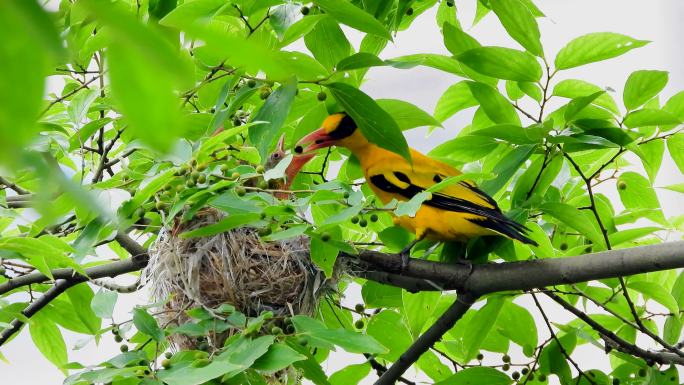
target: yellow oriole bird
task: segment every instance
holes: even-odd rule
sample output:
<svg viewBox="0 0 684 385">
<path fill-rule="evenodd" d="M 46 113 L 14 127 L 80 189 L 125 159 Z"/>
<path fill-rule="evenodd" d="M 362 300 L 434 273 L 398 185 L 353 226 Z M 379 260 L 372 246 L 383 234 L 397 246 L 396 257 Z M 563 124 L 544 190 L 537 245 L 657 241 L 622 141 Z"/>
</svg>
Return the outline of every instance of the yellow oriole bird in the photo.
<svg viewBox="0 0 684 385">
<path fill-rule="evenodd" d="M 393 200 L 406 201 L 448 177 L 462 175 L 460 171 L 444 163 L 428 157 L 415 150 L 410 149 L 412 164 L 399 155 L 384 149 L 368 141 L 351 117 L 345 113 L 336 113 L 327 117 L 320 128 L 299 141 L 295 149 L 296 153 L 306 155 L 317 149 L 333 146 L 346 147 L 359 159 L 367 183 L 385 205 Z M 414 217 L 406 216 L 395 217 L 394 222 L 415 234 L 417 239 L 401 252 L 403 268 L 407 265 L 410 249 L 419 241 L 425 238 L 437 241 L 455 241 L 464 242 L 475 237 L 489 235 L 501 235 L 527 244 L 538 245 L 534 241 L 523 235 L 529 230 L 522 225 L 508 218 L 502 213 L 495 200 L 478 188 L 474 183 L 465 180 L 447 186 L 439 192 L 432 192 L 430 197 L 423 202 Z"/>
</svg>

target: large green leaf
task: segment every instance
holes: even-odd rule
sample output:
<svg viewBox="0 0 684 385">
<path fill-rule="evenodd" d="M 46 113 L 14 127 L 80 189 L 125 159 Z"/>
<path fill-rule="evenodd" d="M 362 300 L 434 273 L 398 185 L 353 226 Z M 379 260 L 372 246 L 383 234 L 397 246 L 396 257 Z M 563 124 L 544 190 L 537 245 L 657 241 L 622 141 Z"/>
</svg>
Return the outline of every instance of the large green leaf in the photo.
<svg viewBox="0 0 684 385">
<path fill-rule="evenodd" d="M 624 105 L 629 111 L 639 107 L 657 95 L 666 85 L 668 81 L 668 72 L 664 71 L 648 70 L 642 70 L 631 73 L 626 82 L 624 88 L 623 97 Z"/>
<path fill-rule="evenodd" d="M 531 156 L 537 145 L 521 145 L 504 155 L 501 159 L 495 166 L 492 171 L 497 176 L 493 179 L 487 180 L 480 185 L 481 189 L 491 195 L 495 195 L 499 190 L 505 186 L 515 173 L 521 166 Z"/>
<path fill-rule="evenodd" d="M 82 283 L 69 288 L 65 293 L 69 299 L 73 307 L 76 311 L 76 314 L 83 324 L 87 327 L 90 334 L 94 335 L 98 333 L 101 327 L 101 320 L 91 308 L 91 304 L 94 298 L 93 290 L 86 283 Z"/>
<path fill-rule="evenodd" d="M 444 39 L 444 43 L 446 47 L 453 55 L 457 55 L 475 48 L 481 47 L 480 43 L 475 39 L 456 26 L 450 23 L 444 23 L 442 32 Z"/>
<path fill-rule="evenodd" d="M 371 367 L 369 363 L 364 362 L 359 364 L 349 365 L 342 369 L 332 374 L 329 378 L 331 385 L 356 385 L 367 376 L 370 371 Z"/>
<path fill-rule="evenodd" d="M 32 340 L 40 352 L 51 362 L 60 368 L 67 364 L 68 360 L 66 345 L 61 333 L 54 321 L 39 312 L 33 317 L 29 327 Z"/>
<path fill-rule="evenodd" d="M 390 33 L 381 23 L 368 13 L 357 7 L 345 0 L 315 0 L 314 3 L 321 7 L 327 13 L 340 22 L 345 24 L 360 31 L 380 36 L 388 40 L 392 40 Z"/>
<path fill-rule="evenodd" d="M 540 32 L 535 17 L 527 6 L 519 0 L 490 0 L 490 6 L 495 13 L 510 36 L 524 47 L 528 51 L 537 56 L 543 56 L 543 50 L 540 39 Z"/>
<path fill-rule="evenodd" d="M 428 126 L 441 126 L 441 123 L 434 118 L 429 114 L 411 103 L 402 100 L 394 99 L 379 99 L 375 102 L 392 117 L 402 131 L 417 127 Z"/>
<path fill-rule="evenodd" d="M 670 154 L 675 163 L 679 169 L 681 173 L 684 173 L 684 134 L 679 133 L 672 136 L 667 139 L 667 146 Z"/>
<path fill-rule="evenodd" d="M 649 43 L 649 41 L 637 40 L 622 34 L 607 32 L 592 33 L 581 36 L 571 41 L 564 47 L 558 53 L 555 60 L 555 65 L 558 70 L 568 69 L 590 63 L 609 59 L 623 54 L 633 49 L 641 47 Z"/>
<path fill-rule="evenodd" d="M 298 333 L 308 338 L 313 345 L 322 344 L 322 346 L 339 346 L 351 353 L 373 353 L 377 354 L 386 353 L 387 349 L 370 336 L 344 329 L 329 329 L 321 322 L 305 316 L 298 315 L 291 318 L 293 324 Z"/>
<path fill-rule="evenodd" d="M 311 31 L 305 35 L 304 40 L 306 46 L 316 59 L 327 69 L 331 70 L 341 61 L 347 58 L 353 51 L 352 47 L 339 25 L 331 17 L 325 17 L 316 24 Z"/>
<path fill-rule="evenodd" d="M 474 97 L 467 82 L 465 80 L 450 86 L 442 95 L 438 101 L 434 111 L 434 117 L 439 121 L 444 121 L 458 112 L 465 109 L 478 105 L 478 101 Z"/>
<path fill-rule="evenodd" d="M 496 322 L 505 300 L 501 297 L 490 297 L 482 308 L 478 310 L 474 317 L 465 325 L 461 325 L 465 330 L 463 341 L 464 345 L 465 362 L 472 360 L 478 353 L 482 343 Z"/>
<path fill-rule="evenodd" d="M 652 209 L 653 211 L 645 216 L 658 223 L 668 224 L 660 208 L 660 203 L 648 179 L 641 175 L 635 172 L 629 171 L 621 174 L 618 179 L 618 191 L 622 202 L 627 209 Z"/>
<path fill-rule="evenodd" d="M 403 309 L 403 313 L 406 319 L 406 322 L 409 327 L 414 340 L 419 337 L 425 324 L 432 315 L 435 309 L 435 307 L 440 296 L 440 292 L 426 292 L 410 293 L 406 291 L 402 291 Z"/>
<path fill-rule="evenodd" d="M 667 308 L 672 314 L 678 314 L 679 308 L 676 300 L 667 290 L 657 283 L 648 281 L 631 281 L 626 285 L 630 288 L 644 295 L 644 296 L 654 300 Z"/>
<path fill-rule="evenodd" d="M 478 384 L 497 385 L 510 385 L 513 381 L 508 375 L 494 368 L 488 367 L 470 367 L 459 371 L 449 378 L 448 378 L 435 384 L 436 385 L 474 385 Z"/>
<path fill-rule="evenodd" d="M 496 149 L 500 145 L 490 137 L 472 135 L 464 135 L 443 143 L 429 152 L 429 155 L 436 157 L 446 157 L 463 162 L 469 162 L 481 158 Z"/>
<path fill-rule="evenodd" d="M 90 306 L 93 311 L 95 315 L 101 318 L 112 318 L 114 310 L 115 305 L 118 297 L 117 292 L 102 289 L 96 293 L 91 302 Z"/>
<path fill-rule="evenodd" d="M 218 14 L 229 5 L 225 1 L 219 0 L 194 0 L 194 1 L 182 3 L 168 13 L 160 20 L 160 24 L 167 26 L 171 26 L 180 27 L 190 22 L 208 23 Z"/>
<path fill-rule="evenodd" d="M 542 71 L 541 67 L 534 56 L 526 52 L 503 47 L 480 47 L 468 50 L 458 55 L 457 59 L 469 67 L 482 74 L 496 78 L 501 79 L 536 82 L 542 77 Z"/>
<path fill-rule="evenodd" d="M 270 372 L 274 372 L 286 368 L 296 361 L 305 360 L 307 357 L 297 352 L 288 346 L 282 343 L 275 343 L 269 347 L 267 352 L 256 360 L 252 366 L 253 370 L 254 369 Z"/>
<path fill-rule="evenodd" d="M 50 17 L 36 1 L 18 0 L 8 0 L 0 2 L 0 34 L 6 37 L 0 45 L 0 161 L 9 161 L 36 132 L 38 128 L 35 124 L 43 107 L 41 100 L 45 94 L 46 77 L 49 73 L 50 68 L 65 56 L 59 36 Z"/>
<path fill-rule="evenodd" d="M 522 347 L 525 355 L 529 357 L 533 357 L 538 341 L 538 335 L 536 325 L 534 319 L 528 310 L 510 301 L 506 301 L 498 315 L 495 327 L 497 331 Z"/>
<path fill-rule="evenodd" d="M 644 109 L 636 110 L 629 113 L 624 120 L 624 125 L 630 128 L 661 125 L 680 124 L 681 120 L 668 112 L 661 109 L 645 108 Z"/>
<path fill-rule="evenodd" d="M 488 117 L 494 122 L 499 124 L 503 124 L 507 123 L 516 125 L 520 125 L 520 119 L 510 102 L 505 97 L 501 95 L 497 89 L 489 85 L 477 82 L 467 82 L 468 85 L 473 96 L 480 104 Z"/>
<path fill-rule="evenodd" d="M 336 99 L 344 109 L 346 113 L 351 116 L 369 141 L 381 147 L 398 154 L 410 161 L 410 155 L 408 145 L 397 124 L 391 116 L 377 104 L 374 100 L 364 93 L 356 88 L 345 83 L 336 82 L 326 85 Z"/>
<path fill-rule="evenodd" d="M 164 339 L 164 332 L 157 323 L 156 319 L 144 309 L 138 307 L 133 310 L 133 323 L 140 332 L 152 337 L 156 341 L 161 343 Z"/>
<path fill-rule="evenodd" d="M 604 90 L 598 86 L 583 80 L 573 79 L 566 79 L 559 82 L 555 85 L 552 93 L 553 95 L 573 99 L 584 96 L 588 96 Z M 600 106 L 616 114 L 619 113 L 616 103 L 608 93 L 604 93 L 597 97 L 592 103 L 598 106 Z"/>
<path fill-rule="evenodd" d="M 256 124 L 249 127 L 249 137 L 251 142 L 257 147 L 262 163 L 266 162 L 271 149 L 275 142 L 279 132 L 288 115 L 297 90 L 297 84 L 296 79 L 290 79 L 273 92 L 266 101 L 256 113 L 252 119 L 253 122 L 257 122 L 264 121 L 264 124 Z"/>
<path fill-rule="evenodd" d="M 360 52 L 345 58 L 339 61 L 335 67 L 337 71 L 346 71 L 377 66 L 383 66 L 387 64 L 375 55 L 365 52 Z"/>
<path fill-rule="evenodd" d="M 605 245 L 605 242 L 598 228 L 593 223 L 595 222 L 588 222 L 583 214 L 576 208 L 564 203 L 553 203 L 549 202 L 540 206 L 540 209 L 545 213 L 550 215 L 562 223 L 582 234 L 592 241 L 596 245 Z"/>
<path fill-rule="evenodd" d="M 409 329 L 403 321 L 402 316 L 398 312 L 391 310 L 384 310 L 370 318 L 366 330 L 367 333 L 388 348 L 388 352 L 381 356 L 390 361 L 396 361 L 402 353 L 411 345 L 412 341 L 411 335 Z"/>
</svg>

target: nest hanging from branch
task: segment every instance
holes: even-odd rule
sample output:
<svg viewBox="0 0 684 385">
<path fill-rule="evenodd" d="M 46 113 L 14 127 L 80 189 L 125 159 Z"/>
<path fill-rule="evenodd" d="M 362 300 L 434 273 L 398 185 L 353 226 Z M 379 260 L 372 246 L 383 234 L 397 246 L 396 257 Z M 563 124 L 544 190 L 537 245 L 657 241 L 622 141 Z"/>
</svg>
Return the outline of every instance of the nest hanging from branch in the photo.
<svg viewBox="0 0 684 385">
<path fill-rule="evenodd" d="M 143 274 L 144 280 L 150 287 L 153 300 L 164 303 L 161 314 L 158 318 L 161 325 L 181 325 L 190 320 L 184 311 L 197 307 L 212 309 L 224 303 L 230 304 L 247 316 L 256 316 L 265 311 L 272 311 L 277 318 L 298 314 L 313 315 L 320 297 L 328 292 L 333 283 L 310 261 L 308 237 L 298 237 L 280 241 L 266 242 L 260 239 L 256 229 L 244 227 L 206 237 L 180 238 L 177 234 L 209 225 L 219 221 L 225 216 L 215 209 L 203 209 L 191 220 L 174 228 L 162 231 L 150 254 L 151 259 Z M 200 342 L 183 335 L 173 334 L 172 341 L 182 349 L 197 349 Z M 209 346 L 219 348 L 234 331 L 229 330 L 223 333 L 207 336 Z"/>
</svg>

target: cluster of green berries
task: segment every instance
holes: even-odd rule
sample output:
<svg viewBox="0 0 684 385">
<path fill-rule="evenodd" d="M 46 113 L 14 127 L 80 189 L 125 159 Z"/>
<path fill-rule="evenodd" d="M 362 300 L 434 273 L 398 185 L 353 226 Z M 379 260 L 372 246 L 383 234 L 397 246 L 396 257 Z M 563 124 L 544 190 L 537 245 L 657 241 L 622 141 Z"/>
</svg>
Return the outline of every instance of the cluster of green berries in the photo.
<svg viewBox="0 0 684 385">
<path fill-rule="evenodd" d="M 357 224 L 361 227 L 367 227 L 369 219 L 372 222 L 377 222 L 379 218 L 377 214 L 373 213 L 368 217 L 368 221 L 367 219 L 357 215 L 358 216 L 353 216 L 351 219 L 351 223 L 356 224 Z"/>
</svg>

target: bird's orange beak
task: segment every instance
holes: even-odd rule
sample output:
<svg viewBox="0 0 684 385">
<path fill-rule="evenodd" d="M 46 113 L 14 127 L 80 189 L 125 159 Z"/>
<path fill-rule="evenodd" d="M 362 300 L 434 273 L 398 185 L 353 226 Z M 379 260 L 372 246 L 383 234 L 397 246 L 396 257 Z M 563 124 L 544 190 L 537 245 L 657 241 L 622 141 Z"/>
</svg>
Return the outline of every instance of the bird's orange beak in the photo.
<svg viewBox="0 0 684 385">
<path fill-rule="evenodd" d="M 324 128 L 321 128 L 308 135 L 301 139 L 297 144 L 294 150 L 296 154 L 306 155 L 318 149 L 333 146 L 337 140 L 337 139 L 329 135 Z"/>
<path fill-rule="evenodd" d="M 305 154 L 301 155 L 296 155 L 293 157 L 291 162 L 288 166 L 285 171 L 286 182 L 285 183 L 285 189 L 289 188 L 289 187 L 296 176 L 303 167 L 307 163 L 316 155 L 314 154 Z"/>
</svg>

